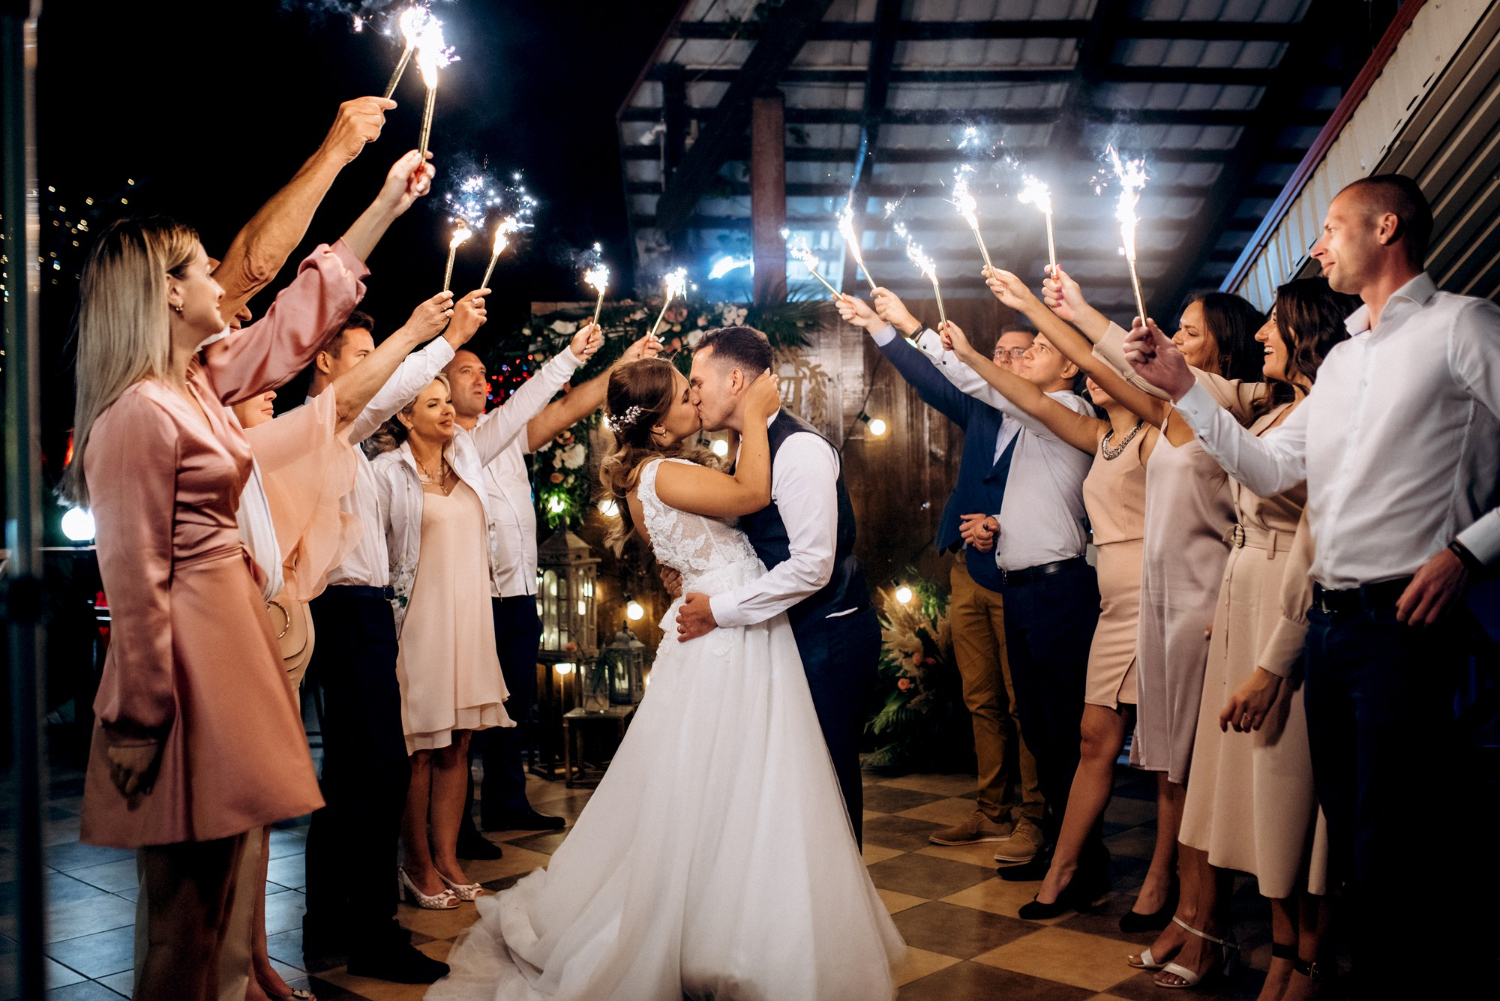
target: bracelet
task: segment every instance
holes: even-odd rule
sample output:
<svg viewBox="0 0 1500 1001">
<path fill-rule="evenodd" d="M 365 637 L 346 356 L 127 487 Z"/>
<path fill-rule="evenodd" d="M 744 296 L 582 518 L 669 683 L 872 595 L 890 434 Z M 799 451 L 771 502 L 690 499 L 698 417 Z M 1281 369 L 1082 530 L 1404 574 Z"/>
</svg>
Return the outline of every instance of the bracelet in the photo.
<svg viewBox="0 0 1500 1001">
<path fill-rule="evenodd" d="M 1484 565 L 1459 539 L 1455 539 L 1448 544 L 1448 550 L 1458 557 L 1466 570 L 1472 573 L 1483 571 Z"/>
</svg>

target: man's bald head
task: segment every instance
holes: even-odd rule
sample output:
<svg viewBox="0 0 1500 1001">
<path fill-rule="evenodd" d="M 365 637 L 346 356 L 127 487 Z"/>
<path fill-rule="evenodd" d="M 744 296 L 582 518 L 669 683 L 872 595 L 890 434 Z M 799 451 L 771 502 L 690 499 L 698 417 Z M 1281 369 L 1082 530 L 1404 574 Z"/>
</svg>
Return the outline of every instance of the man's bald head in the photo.
<svg viewBox="0 0 1500 1001">
<path fill-rule="evenodd" d="M 1425 196 L 1415 181 L 1400 174 L 1382 174 L 1359 180 L 1348 185 L 1340 193 L 1340 198 L 1349 197 L 1364 211 L 1370 223 L 1377 223 L 1382 216 L 1394 216 L 1396 221 L 1392 237 L 1384 243 L 1388 246 L 1400 241 L 1405 247 L 1410 262 L 1418 271 L 1424 267 L 1433 228 L 1432 210 Z"/>
</svg>

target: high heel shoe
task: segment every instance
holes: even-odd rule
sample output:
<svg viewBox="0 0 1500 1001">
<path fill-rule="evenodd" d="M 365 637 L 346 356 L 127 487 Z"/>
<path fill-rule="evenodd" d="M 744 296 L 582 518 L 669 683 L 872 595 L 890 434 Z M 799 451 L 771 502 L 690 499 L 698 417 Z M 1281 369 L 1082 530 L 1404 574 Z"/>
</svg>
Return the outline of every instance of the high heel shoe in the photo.
<svg viewBox="0 0 1500 1001">
<path fill-rule="evenodd" d="M 1124 933 L 1136 933 L 1150 931 L 1158 931 L 1166 927 L 1177 908 L 1180 894 L 1180 886 L 1175 878 L 1171 881 L 1168 894 L 1163 904 L 1157 911 L 1150 913 L 1142 913 L 1131 910 L 1119 919 L 1119 928 Z"/>
<path fill-rule="evenodd" d="M 447 878 L 440 870 L 438 876 L 448 888 L 448 891 L 460 901 L 471 902 L 488 891 L 479 883 L 459 884 Z"/>
<path fill-rule="evenodd" d="M 415 903 L 423 909 L 438 910 L 456 909 L 459 905 L 459 900 L 452 890 L 447 888 L 434 895 L 427 895 L 418 888 L 405 871 L 404 867 L 398 866 L 398 895 Z"/>
<path fill-rule="evenodd" d="M 1047 920 L 1072 911 L 1085 912 L 1092 909 L 1095 901 L 1106 894 L 1109 888 L 1107 879 L 1096 879 L 1076 871 L 1074 875 L 1052 903 L 1043 903 L 1036 899 L 1022 906 L 1017 912 L 1019 917 L 1025 920 Z"/>
<path fill-rule="evenodd" d="M 1166 963 L 1160 972 L 1181 978 L 1182 983 L 1164 983 L 1159 979 L 1154 980 L 1156 986 L 1165 989 L 1186 989 L 1196 987 L 1216 976 L 1227 977 L 1234 973 L 1238 958 L 1238 946 L 1231 934 L 1219 939 L 1191 926 L 1174 916 L 1172 920 L 1188 932 L 1220 948 L 1223 952 L 1220 958 L 1201 974 L 1175 962 Z"/>
</svg>

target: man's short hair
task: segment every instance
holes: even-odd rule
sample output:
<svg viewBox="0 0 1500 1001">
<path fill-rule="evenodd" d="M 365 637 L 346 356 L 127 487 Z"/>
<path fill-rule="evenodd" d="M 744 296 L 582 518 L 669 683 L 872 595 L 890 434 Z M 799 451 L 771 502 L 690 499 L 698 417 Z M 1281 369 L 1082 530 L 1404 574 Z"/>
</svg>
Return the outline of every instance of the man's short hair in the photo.
<svg viewBox="0 0 1500 1001">
<path fill-rule="evenodd" d="M 771 368 L 773 360 L 771 347 L 767 335 L 755 328 L 746 326 L 730 326 L 709 331 L 694 349 L 694 355 L 713 348 L 713 358 L 739 368 L 747 380 L 752 380 Z"/>
<path fill-rule="evenodd" d="M 1358 180 L 1346 186 L 1344 191 L 1357 190 L 1361 199 L 1373 214 L 1393 213 L 1400 221 L 1400 234 L 1405 240 L 1414 266 L 1421 268 L 1425 264 L 1434 223 L 1431 206 L 1418 184 L 1410 178 L 1400 174 L 1381 174 Z"/>
<path fill-rule="evenodd" d="M 346 332 L 352 329 L 363 330 L 370 334 L 373 340 L 375 330 L 373 318 L 366 313 L 356 310 L 351 312 L 349 316 L 338 332 L 324 344 L 323 350 L 333 357 L 339 357 L 344 345 Z"/>
</svg>

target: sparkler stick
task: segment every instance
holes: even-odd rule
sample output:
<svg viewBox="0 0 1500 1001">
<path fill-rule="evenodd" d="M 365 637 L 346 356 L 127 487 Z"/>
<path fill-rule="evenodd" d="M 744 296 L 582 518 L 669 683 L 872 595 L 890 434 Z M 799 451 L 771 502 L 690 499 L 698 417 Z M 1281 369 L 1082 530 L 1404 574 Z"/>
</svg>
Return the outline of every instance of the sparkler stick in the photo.
<svg viewBox="0 0 1500 1001">
<path fill-rule="evenodd" d="M 979 229 L 977 217 L 977 202 L 970 192 L 968 185 L 968 174 L 974 169 L 966 165 L 957 172 L 954 187 L 954 203 L 973 231 L 984 261 L 986 269 L 992 268 L 992 263 Z M 936 289 L 936 280 L 933 276 L 934 285 Z"/>
<path fill-rule="evenodd" d="M 947 321 L 935 265 L 932 259 L 926 255 L 922 248 L 914 242 L 904 224 L 898 222 L 895 227 L 897 234 L 906 238 L 907 242 L 906 251 L 908 257 L 931 282 L 933 287 L 940 318 L 940 331 Z"/>
<path fill-rule="evenodd" d="M 1147 180 L 1142 160 L 1123 161 L 1111 145 L 1106 149 L 1111 159 L 1112 167 L 1121 185 L 1116 214 L 1121 226 L 1121 236 L 1139 316 L 1144 323 L 1147 315 L 1136 266 L 1136 247 L 1135 236 L 1138 220 L 1135 209 L 1140 197 L 1140 192 Z"/>
<path fill-rule="evenodd" d="M 403 76 L 417 47 L 422 32 L 430 18 L 429 12 L 424 8 L 414 5 L 401 14 L 399 20 L 399 27 L 405 41 L 403 52 L 389 80 L 383 96 L 389 100 Z"/>
<path fill-rule="evenodd" d="M 460 223 L 450 239 L 449 252 L 444 276 L 443 291 L 449 291 L 451 284 L 451 280 L 457 249 L 473 235 L 466 225 Z"/>
<path fill-rule="evenodd" d="M 859 235 L 854 232 L 853 208 L 852 203 L 847 203 L 840 217 L 839 226 L 841 233 L 846 241 L 855 260 L 859 267 L 863 272 L 873 294 L 877 288 L 877 284 L 869 273 L 862 256 Z"/>
<path fill-rule="evenodd" d="M 489 287 L 489 282 L 499 256 L 508 245 L 510 235 L 520 229 L 522 225 L 515 216 L 507 216 L 497 226 L 493 244 L 492 255 L 480 286 L 482 288 Z"/>
<path fill-rule="evenodd" d="M 435 107 L 435 100 L 439 74 L 437 64 L 436 54 L 429 55 L 429 49 L 424 47 L 418 55 L 418 63 L 427 87 L 426 102 L 419 143 L 420 156 L 419 163 L 424 163 L 429 144 L 431 128 Z"/>
<path fill-rule="evenodd" d="M 584 273 L 584 282 L 598 291 L 598 299 L 593 320 L 593 324 L 598 325 L 605 294 L 608 285 L 609 271 L 607 266 L 600 264 Z"/>
<path fill-rule="evenodd" d="M 842 298 L 840 294 L 819 272 L 820 260 L 811 250 L 803 236 L 792 237 L 789 230 L 782 230 L 783 239 L 787 240 L 787 248 L 790 255 L 795 259 L 803 263 L 814 277 L 827 288 L 836 299 Z"/>
<path fill-rule="evenodd" d="M 665 299 L 660 313 L 649 334 L 650 338 L 655 339 L 662 323 L 667 309 L 673 299 L 685 293 L 687 282 L 686 268 L 678 268 L 666 274 L 664 279 L 665 287 Z"/>
<path fill-rule="evenodd" d="M 1025 179 L 1025 186 L 1018 196 L 1018 200 L 1024 203 L 1034 204 L 1044 215 L 1045 219 L 1051 269 L 1050 275 L 1056 278 L 1057 262 L 1053 226 L 1053 214 L 1049 187 L 1034 176 L 1028 175 Z"/>
</svg>

